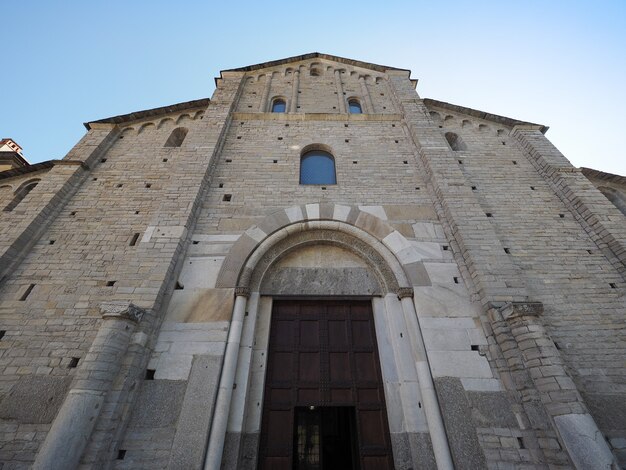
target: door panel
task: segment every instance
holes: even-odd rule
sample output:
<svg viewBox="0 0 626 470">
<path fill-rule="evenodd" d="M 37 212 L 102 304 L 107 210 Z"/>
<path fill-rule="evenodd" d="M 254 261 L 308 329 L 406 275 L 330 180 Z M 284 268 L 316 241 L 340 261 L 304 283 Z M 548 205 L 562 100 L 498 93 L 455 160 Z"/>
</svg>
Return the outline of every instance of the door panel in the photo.
<svg viewBox="0 0 626 470">
<path fill-rule="evenodd" d="M 377 345 L 370 301 L 306 301 L 276 300 L 273 304 L 263 409 L 259 464 L 260 469 L 330 468 L 331 462 L 346 458 L 353 469 L 392 469 L 393 464 Z M 319 439 L 319 457 L 316 464 L 313 449 L 312 439 Z M 348 449 L 349 455 L 337 454 L 337 446 Z M 352 443 L 346 443 L 345 432 L 352 436 Z"/>
</svg>

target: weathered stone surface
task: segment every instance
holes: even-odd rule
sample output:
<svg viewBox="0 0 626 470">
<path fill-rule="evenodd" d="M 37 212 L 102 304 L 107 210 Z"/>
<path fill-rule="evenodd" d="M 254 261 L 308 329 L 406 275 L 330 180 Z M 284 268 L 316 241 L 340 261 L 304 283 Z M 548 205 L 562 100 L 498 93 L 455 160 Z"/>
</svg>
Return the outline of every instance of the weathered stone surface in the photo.
<svg viewBox="0 0 626 470">
<path fill-rule="evenodd" d="M 451 378 L 437 378 L 435 382 L 435 387 L 443 415 L 447 436 L 455 467 L 459 469 L 469 469 L 486 468 L 485 456 L 481 448 L 476 432 L 475 425 L 472 419 L 470 404 L 459 379 Z"/>
<path fill-rule="evenodd" d="M 206 443 L 210 427 L 210 421 L 213 414 L 213 410 L 222 361 L 221 357 L 207 356 L 197 356 L 193 363 L 176 428 L 176 432 L 173 442 L 168 468 L 183 470 L 202 467 Z"/>
<path fill-rule="evenodd" d="M 472 417 L 477 426 L 484 427 L 491 427 L 514 428 L 518 426 L 517 421 L 511 409 L 511 405 L 505 392 L 467 392 L 466 395 L 470 404 Z"/>
<path fill-rule="evenodd" d="M 146 380 L 141 385 L 140 395 L 136 406 L 133 411 L 129 426 L 134 427 L 166 427 L 174 425 L 178 418 L 183 400 L 187 384 L 182 381 L 156 380 Z"/>
<path fill-rule="evenodd" d="M 14 420 L 20 423 L 26 424 L 51 423 L 62 404 L 71 382 L 71 377 L 31 376 L 24 376 L 14 385 L 9 393 L 0 401 L 0 418 Z"/>
</svg>

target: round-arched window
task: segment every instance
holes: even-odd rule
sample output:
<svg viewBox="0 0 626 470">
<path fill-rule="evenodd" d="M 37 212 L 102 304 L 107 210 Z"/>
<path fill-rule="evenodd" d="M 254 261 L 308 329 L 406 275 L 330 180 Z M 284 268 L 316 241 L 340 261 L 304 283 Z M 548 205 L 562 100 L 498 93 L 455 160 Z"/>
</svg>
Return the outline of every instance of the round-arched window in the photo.
<svg viewBox="0 0 626 470">
<path fill-rule="evenodd" d="M 271 112 L 276 113 L 285 113 L 286 111 L 286 104 L 285 100 L 281 99 L 275 99 L 272 103 L 272 105 Z"/>
<path fill-rule="evenodd" d="M 336 184 L 335 164 L 333 156 L 327 152 L 319 150 L 313 150 L 302 155 L 300 169 L 300 184 L 322 185 L 323 184 Z"/>
<path fill-rule="evenodd" d="M 349 112 L 352 114 L 360 114 L 362 113 L 362 109 L 360 104 L 358 100 L 354 99 L 350 99 L 348 102 L 349 108 Z"/>
</svg>

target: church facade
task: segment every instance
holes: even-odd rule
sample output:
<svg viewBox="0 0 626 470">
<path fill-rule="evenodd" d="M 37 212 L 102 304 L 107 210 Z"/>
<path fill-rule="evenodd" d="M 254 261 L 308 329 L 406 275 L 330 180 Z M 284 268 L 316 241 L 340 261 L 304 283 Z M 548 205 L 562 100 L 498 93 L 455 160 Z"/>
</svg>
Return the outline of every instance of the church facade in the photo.
<svg viewBox="0 0 626 470">
<path fill-rule="evenodd" d="M 546 127 L 418 96 L 410 71 L 317 53 L 220 72 L 213 97 L 85 123 L 88 132 L 65 158 L 0 171 L 0 457 L 5 469 L 131 468 L 226 469 L 618 468 L 626 464 L 626 229 L 624 177 L 574 167 L 545 137 Z"/>
</svg>

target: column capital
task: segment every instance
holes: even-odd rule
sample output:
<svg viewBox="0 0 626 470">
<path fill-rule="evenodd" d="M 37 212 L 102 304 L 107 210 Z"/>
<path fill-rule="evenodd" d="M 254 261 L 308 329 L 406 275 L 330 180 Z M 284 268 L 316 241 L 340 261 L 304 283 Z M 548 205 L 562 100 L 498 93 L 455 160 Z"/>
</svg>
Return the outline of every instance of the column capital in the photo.
<svg viewBox="0 0 626 470">
<path fill-rule="evenodd" d="M 534 302 L 530 301 L 528 302 L 508 302 L 499 308 L 499 310 L 505 320 L 510 321 L 517 318 L 524 317 L 537 317 L 543 314 L 544 311 L 543 302 Z"/>
<path fill-rule="evenodd" d="M 100 312 L 103 319 L 124 319 L 129 320 L 135 323 L 138 323 L 146 312 L 146 310 L 139 307 L 130 302 L 122 301 L 113 301 L 109 302 L 100 303 Z"/>
<path fill-rule="evenodd" d="M 242 296 L 248 298 L 250 297 L 250 291 L 248 287 L 244 286 L 238 286 L 236 287 L 235 288 L 235 296 Z"/>
<path fill-rule="evenodd" d="M 411 287 L 399 287 L 397 291 L 397 295 L 400 300 L 404 298 L 413 298 L 414 296 L 414 289 Z"/>
</svg>

